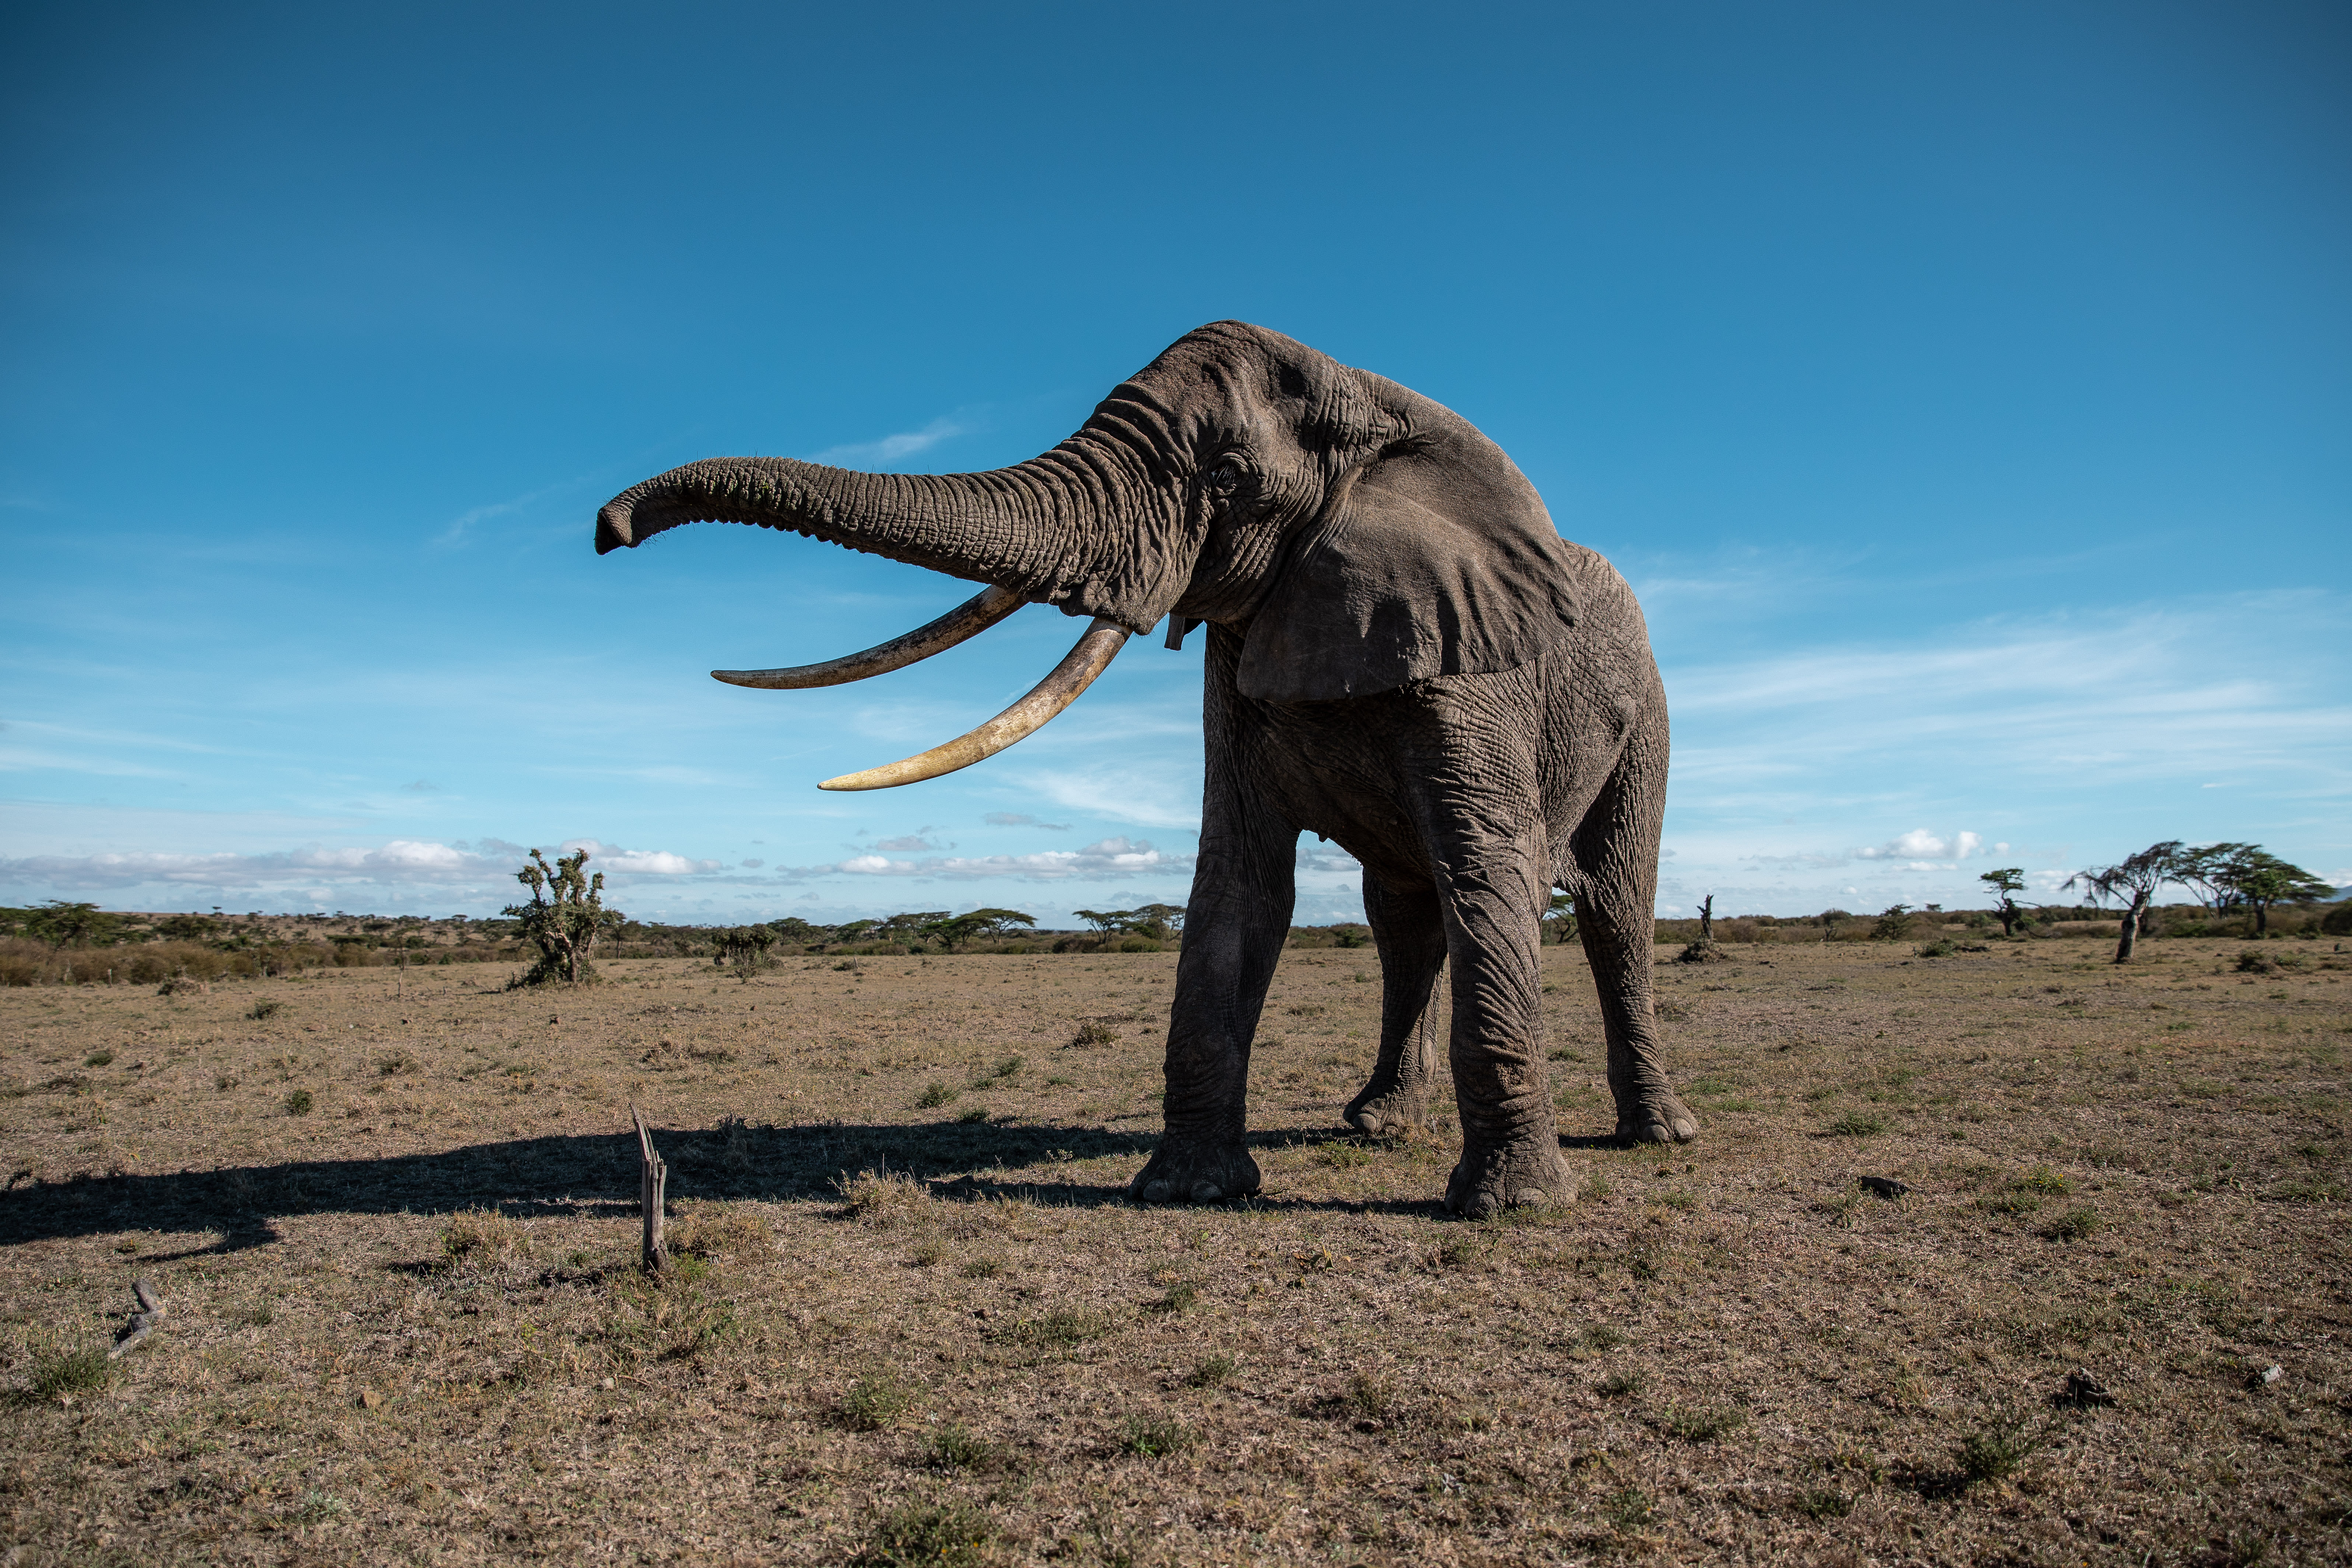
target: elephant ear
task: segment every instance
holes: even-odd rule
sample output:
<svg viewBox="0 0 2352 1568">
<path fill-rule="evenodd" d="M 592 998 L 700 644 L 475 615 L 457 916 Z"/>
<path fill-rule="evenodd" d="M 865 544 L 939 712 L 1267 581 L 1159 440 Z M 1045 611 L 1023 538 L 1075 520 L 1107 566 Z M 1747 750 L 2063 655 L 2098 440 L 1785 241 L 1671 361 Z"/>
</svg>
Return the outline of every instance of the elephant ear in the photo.
<svg viewBox="0 0 2352 1568">
<path fill-rule="evenodd" d="M 1530 661 L 1550 647 L 1574 621 L 1569 552 L 1533 488 L 1498 447 L 1457 416 L 1415 399 L 1444 420 L 1385 448 L 1293 546 L 1287 562 L 1248 626 L 1237 675 L 1243 695 L 1272 701 L 1315 701 L 1369 695 L 1433 677 L 1502 671 Z"/>
</svg>

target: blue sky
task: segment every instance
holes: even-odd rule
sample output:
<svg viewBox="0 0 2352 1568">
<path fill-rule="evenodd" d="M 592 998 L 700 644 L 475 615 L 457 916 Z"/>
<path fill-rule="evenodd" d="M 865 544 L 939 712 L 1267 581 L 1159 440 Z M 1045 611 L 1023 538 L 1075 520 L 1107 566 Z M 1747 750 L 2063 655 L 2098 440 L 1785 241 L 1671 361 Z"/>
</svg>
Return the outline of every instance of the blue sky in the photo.
<svg viewBox="0 0 2352 1568">
<path fill-rule="evenodd" d="M 602 500 L 681 460 L 754 451 L 914 471 L 993 468 L 1048 447 L 1172 338 L 1210 319 L 1251 319 L 1438 398 L 1494 435 L 1541 489 L 1563 533 L 1610 556 L 1642 595 L 1674 708 L 1676 748 L 1660 906 L 1784 912 L 1972 898 L 1978 870 L 2022 864 L 2043 885 L 2160 838 L 2243 838 L 2351 882 L 2352 15 L 2337 5 L 2110 5 L 1002 7 L 10 7 L 0 24 L 13 83 L 0 117 L 0 515 L 8 562 L 0 727 L 0 902 L 87 897 L 111 907 L 488 912 L 510 899 L 518 847 L 592 841 L 632 914 L 692 921 L 1009 904 L 1065 925 L 1072 909 L 1182 899 L 1196 840 L 1200 657 L 1139 637 L 1075 710 L 1012 752 L 940 782 L 864 795 L 821 795 L 814 781 L 947 739 L 1030 686 L 1080 627 L 1034 608 L 949 655 L 870 684 L 799 694 L 723 689 L 705 670 L 809 661 L 877 642 L 967 596 L 971 586 L 798 539 L 708 526 L 598 560 L 590 535 Z M 1355 915 L 1355 868 L 1309 838 L 1299 875 L 1301 920 Z"/>
</svg>

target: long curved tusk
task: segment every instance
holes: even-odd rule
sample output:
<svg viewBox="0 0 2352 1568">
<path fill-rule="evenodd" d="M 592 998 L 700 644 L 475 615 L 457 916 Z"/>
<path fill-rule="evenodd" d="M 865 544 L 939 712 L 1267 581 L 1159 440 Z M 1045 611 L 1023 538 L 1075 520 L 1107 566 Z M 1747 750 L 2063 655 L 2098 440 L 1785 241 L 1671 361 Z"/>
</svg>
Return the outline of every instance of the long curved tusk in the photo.
<svg viewBox="0 0 2352 1568">
<path fill-rule="evenodd" d="M 827 791 L 861 791 L 897 786 L 937 777 L 978 763 L 1027 737 L 1073 703 L 1113 659 L 1130 634 L 1124 626 L 1106 617 L 1097 617 L 1063 660 L 1032 690 L 997 716 L 958 739 L 902 761 L 824 781 L 818 786 Z"/>
<path fill-rule="evenodd" d="M 1027 602 L 1018 595 L 993 584 L 976 596 L 933 621 L 871 649 L 816 664 L 762 670 L 711 670 L 715 679 L 742 687 L 782 689 L 818 688 L 851 682 L 898 669 L 971 638 L 1012 615 Z"/>
</svg>

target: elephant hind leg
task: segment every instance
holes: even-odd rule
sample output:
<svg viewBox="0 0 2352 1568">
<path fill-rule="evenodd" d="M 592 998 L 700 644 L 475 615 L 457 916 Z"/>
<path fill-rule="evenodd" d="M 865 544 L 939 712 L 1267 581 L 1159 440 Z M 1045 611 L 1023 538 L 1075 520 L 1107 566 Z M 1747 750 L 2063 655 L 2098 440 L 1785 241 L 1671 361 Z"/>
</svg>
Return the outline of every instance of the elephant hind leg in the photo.
<svg viewBox="0 0 2352 1568">
<path fill-rule="evenodd" d="M 1596 984 L 1607 1042 L 1608 1077 L 1616 1108 L 1616 1137 L 1630 1142 L 1683 1143 L 1698 1136 L 1698 1121 L 1675 1091 L 1667 1074 L 1654 1016 L 1653 987 L 1655 889 L 1665 789 L 1667 750 L 1663 705 L 1633 733 L 1610 779 L 1571 837 L 1579 930 Z"/>
<path fill-rule="evenodd" d="M 1428 1125 L 1427 1090 L 1433 1078 L 1442 1013 L 1434 993 L 1446 956 L 1444 926 L 1435 888 L 1426 885 L 1401 889 L 1391 888 L 1368 868 L 1363 879 L 1364 905 L 1381 963 L 1383 987 L 1381 1044 L 1371 1077 L 1342 1112 L 1345 1123 L 1373 1136 L 1402 1134 Z"/>
</svg>

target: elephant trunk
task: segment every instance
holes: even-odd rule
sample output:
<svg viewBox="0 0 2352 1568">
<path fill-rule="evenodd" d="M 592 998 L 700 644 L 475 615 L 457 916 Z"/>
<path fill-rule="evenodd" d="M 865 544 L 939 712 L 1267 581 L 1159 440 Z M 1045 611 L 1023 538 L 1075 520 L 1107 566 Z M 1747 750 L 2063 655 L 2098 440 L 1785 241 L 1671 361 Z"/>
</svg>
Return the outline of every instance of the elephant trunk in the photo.
<svg viewBox="0 0 2352 1568">
<path fill-rule="evenodd" d="M 1146 542 L 1164 534 L 1146 518 L 1165 504 L 1149 460 L 1117 432 L 1101 428 L 1098 419 L 1046 454 L 1006 468 L 979 473 L 913 475 L 863 473 L 778 458 L 717 458 L 676 468 L 614 498 L 599 512 L 595 546 L 601 554 L 686 522 L 717 521 L 774 528 L 994 585 L 1027 602 L 1056 605 L 1069 613 L 1105 616 L 1137 632 L 1150 629 L 1182 586 Z"/>
<path fill-rule="evenodd" d="M 1148 630 L 1181 595 L 1200 543 L 1183 529 L 1180 482 L 1169 461 L 1165 412 L 1147 390 L 1130 382 L 1098 407 L 1086 426 L 1051 451 L 1019 465 L 987 472 L 929 476 L 868 474 L 782 458 L 719 458 L 682 466 L 625 491 L 600 509 L 595 542 L 600 555 L 687 522 L 716 520 L 779 529 L 991 584 L 982 595 L 929 626 L 866 652 L 809 667 L 713 672 L 720 679 L 745 686 L 791 689 L 867 678 L 933 655 L 993 625 L 1024 603 L 1048 604 L 1095 618 L 1067 658 L 1023 700 L 964 737 L 898 763 L 825 781 L 826 789 L 871 789 L 914 782 L 968 765 L 1025 736 L 1067 706 L 1114 657 L 1129 633 Z"/>
</svg>

